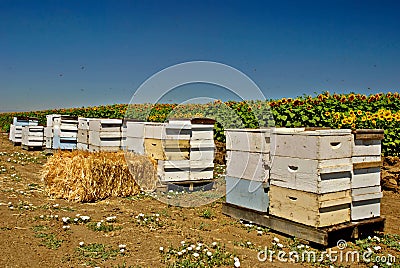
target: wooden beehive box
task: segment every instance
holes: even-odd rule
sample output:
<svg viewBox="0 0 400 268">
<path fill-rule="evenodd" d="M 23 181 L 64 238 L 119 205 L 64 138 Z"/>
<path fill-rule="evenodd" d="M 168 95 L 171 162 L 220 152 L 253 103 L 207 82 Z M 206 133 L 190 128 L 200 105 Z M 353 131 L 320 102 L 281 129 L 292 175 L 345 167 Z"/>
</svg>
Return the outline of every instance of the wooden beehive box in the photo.
<svg viewBox="0 0 400 268">
<path fill-rule="evenodd" d="M 167 161 L 159 160 L 161 161 L 158 161 L 157 169 L 157 173 L 161 181 L 161 182 L 165 183 L 170 182 L 168 183 L 179 182 L 186 182 L 190 180 L 190 162 L 189 160 Z"/>
<path fill-rule="evenodd" d="M 334 225 L 351 221 L 350 219 L 351 190 L 333 192 L 324 194 L 318 194 L 271 185 L 269 194 L 270 202 L 270 207 L 269 211 L 271 215 L 294 221 L 303 224 L 315 227 L 322 227 Z"/>
<path fill-rule="evenodd" d="M 338 191 L 349 190 L 351 186 L 351 177 L 352 165 L 351 158 L 347 158 L 323 160 L 308 159 L 274 156 L 271 161 L 271 169 L 270 180 L 272 185 L 298 190 L 321 194 Z"/>
<path fill-rule="evenodd" d="M 332 159 L 351 158 L 352 154 L 352 150 L 351 139 L 352 139 L 351 130 L 343 129 L 331 129 L 309 130 L 302 128 L 276 128 L 272 130 L 271 139 L 271 157 L 279 156 L 306 159 L 314 159 L 319 160 Z"/>
<path fill-rule="evenodd" d="M 379 186 L 374 186 L 370 187 L 367 187 L 352 189 L 351 220 L 358 220 L 376 217 L 380 216 L 380 205 L 382 196 L 381 187 Z"/>
<path fill-rule="evenodd" d="M 23 126 L 22 129 L 22 134 L 21 143 L 23 146 L 34 147 L 43 147 L 44 143 L 44 127 L 42 126 Z"/>
<path fill-rule="evenodd" d="M 225 129 L 226 141 L 226 150 L 236 151 L 260 153 L 270 153 L 270 145 L 271 129 Z"/>
<path fill-rule="evenodd" d="M 260 153 L 237 151 L 227 151 L 227 167 L 226 172 L 227 176 L 238 178 L 241 178 L 249 180 L 262 181 L 268 181 L 270 176 L 270 166 L 271 166 L 269 153 Z"/>
<path fill-rule="evenodd" d="M 226 185 L 226 202 L 237 206 L 261 212 L 267 213 L 269 208 L 269 200 L 268 191 L 269 187 L 268 183 L 259 181 L 255 181 L 227 176 L 225 177 Z"/>
</svg>

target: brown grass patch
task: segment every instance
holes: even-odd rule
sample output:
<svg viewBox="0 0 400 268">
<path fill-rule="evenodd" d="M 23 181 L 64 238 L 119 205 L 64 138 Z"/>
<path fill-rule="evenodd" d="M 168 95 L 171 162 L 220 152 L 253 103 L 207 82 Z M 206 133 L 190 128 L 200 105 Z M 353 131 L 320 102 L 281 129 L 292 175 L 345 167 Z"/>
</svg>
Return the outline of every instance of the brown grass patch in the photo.
<svg viewBox="0 0 400 268">
<path fill-rule="evenodd" d="M 46 190 L 49 195 L 56 198 L 63 198 L 70 201 L 81 202 L 89 202 L 103 199 L 109 197 L 121 197 L 134 195 L 139 193 L 140 189 L 136 181 L 144 181 L 155 182 L 157 178 L 154 164 L 148 157 L 144 156 L 129 154 L 127 155 L 128 165 L 123 152 L 103 152 L 93 153 L 82 151 L 75 151 L 69 152 L 63 151 L 59 151 L 49 158 L 42 171 L 42 177 L 46 185 Z"/>
</svg>

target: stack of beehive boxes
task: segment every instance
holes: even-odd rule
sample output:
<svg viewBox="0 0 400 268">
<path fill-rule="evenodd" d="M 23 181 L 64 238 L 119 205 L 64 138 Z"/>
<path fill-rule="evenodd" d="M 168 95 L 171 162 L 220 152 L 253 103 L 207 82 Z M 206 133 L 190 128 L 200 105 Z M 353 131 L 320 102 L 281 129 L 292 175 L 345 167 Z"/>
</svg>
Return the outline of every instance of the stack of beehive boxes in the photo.
<svg viewBox="0 0 400 268">
<path fill-rule="evenodd" d="M 13 122 L 10 126 L 9 140 L 10 140 L 15 144 L 20 144 L 22 141 L 22 130 L 23 126 L 37 126 L 38 124 L 38 120 L 36 119 L 29 118 L 13 117 Z"/>
<path fill-rule="evenodd" d="M 191 122 L 190 152 L 189 156 L 190 162 L 190 181 L 199 180 L 208 180 L 213 178 L 214 164 L 215 153 L 214 134 L 213 130 L 214 128 L 214 120 L 206 119 L 192 119 Z"/>
<path fill-rule="evenodd" d="M 186 182 L 190 180 L 190 148 L 191 126 L 191 120 L 169 120 L 168 124 L 161 124 L 157 125 L 151 124 L 146 124 L 144 129 L 145 131 L 145 154 L 152 157 L 158 161 L 157 169 L 158 175 L 163 183 Z"/>
<path fill-rule="evenodd" d="M 122 133 L 121 135 L 122 119 L 105 119 L 91 118 L 89 121 L 89 125 L 88 150 L 92 152 L 104 151 L 113 152 L 119 151 L 121 147 Z"/>
<path fill-rule="evenodd" d="M 157 171 L 162 183 L 186 182 L 195 181 L 203 181 L 213 179 L 214 157 L 214 152 L 213 129 L 214 121 L 202 119 L 179 119 L 174 120 L 169 120 L 168 123 L 153 123 L 147 122 L 127 121 L 126 140 L 126 149 L 135 153 L 148 155 L 157 161 Z"/>
<path fill-rule="evenodd" d="M 350 221 L 351 191 L 352 151 L 351 138 L 352 140 L 351 130 L 306 130 L 302 128 L 287 129 L 283 128 L 277 128 L 271 134 L 271 155 L 270 196 L 270 214 L 279 217 L 315 227 L 329 226 Z"/>
<path fill-rule="evenodd" d="M 268 194 L 270 170 L 270 129 L 225 129 L 227 156 L 226 185 L 226 202 L 230 204 L 236 205 L 261 212 L 268 212 L 269 200 Z"/>
<path fill-rule="evenodd" d="M 28 149 L 33 147 L 38 148 L 42 148 L 44 144 L 44 127 L 42 126 L 23 126 L 22 131 L 22 140 L 21 144 L 24 149 Z"/>
<path fill-rule="evenodd" d="M 351 184 L 352 194 L 351 217 L 352 220 L 358 220 L 380 216 L 380 202 L 382 195 L 380 184 L 381 151 L 381 141 L 384 137 L 383 130 L 365 130 L 361 129 L 355 131 L 352 139 L 353 153 L 352 161 L 353 163 L 353 170 Z"/>
<path fill-rule="evenodd" d="M 74 116 L 62 115 L 56 114 L 46 115 L 47 121 L 47 126 L 45 129 L 46 149 L 51 149 L 72 150 L 77 148 L 78 124 L 78 118 Z"/>
</svg>

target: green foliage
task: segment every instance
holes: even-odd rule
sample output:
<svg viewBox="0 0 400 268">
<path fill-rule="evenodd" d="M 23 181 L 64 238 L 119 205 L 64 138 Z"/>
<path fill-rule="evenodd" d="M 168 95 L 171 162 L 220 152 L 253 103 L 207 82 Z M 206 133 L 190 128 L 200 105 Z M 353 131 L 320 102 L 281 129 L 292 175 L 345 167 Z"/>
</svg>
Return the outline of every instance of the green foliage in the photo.
<svg viewBox="0 0 400 268">
<path fill-rule="evenodd" d="M 359 94 L 330 94 L 328 91 L 313 97 L 304 95 L 296 98 L 283 98 L 278 100 L 258 101 L 243 101 L 239 102 L 229 101 L 225 102 L 217 101 L 205 104 L 187 104 L 183 105 L 171 104 L 118 104 L 103 106 L 24 112 L 4 113 L 0 115 L 0 129 L 8 132 L 13 116 L 35 117 L 39 119 L 40 124 L 46 124 L 46 115 L 54 113 L 85 117 L 122 118 L 129 118 L 153 122 L 163 122 L 169 118 L 182 118 L 205 117 L 215 119 L 214 138 L 219 141 L 225 142 L 224 129 L 231 128 L 252 128 L 276 126 L 281 127 L 306 127 L 355 128 L 380 128 L 385 130 L 385 138 L 382 142 L 382 151 L 384 155 L 396 156 L 400 154 L 400 93 L 380 93 L 367 96 Z"/>
</svg>

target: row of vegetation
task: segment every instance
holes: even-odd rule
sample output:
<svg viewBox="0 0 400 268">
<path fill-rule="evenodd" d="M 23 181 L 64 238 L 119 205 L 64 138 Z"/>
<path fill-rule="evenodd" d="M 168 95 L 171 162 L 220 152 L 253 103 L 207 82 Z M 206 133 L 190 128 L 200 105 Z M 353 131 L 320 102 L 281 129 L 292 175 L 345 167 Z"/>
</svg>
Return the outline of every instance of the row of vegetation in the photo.
<svg viewBox="0 0 400 268">
<path fill-rule="evenodd" d="M 321 127 L 358 129 L 363 128 L 380 128 L 385 130 L 385 138 L 382 143 L 382 150 L 385 155 L 395 156 L 400 154 L 400 94 L 394 93 L 365 95 L 352 93 L 348 94 L 332 94 L 325 92 L 315 96 L 303 96 L 295 98 L 283 98 L 278 100 L 258 101 L 245 101 L 239 102 L 231 101 L 225 102 L 217 101 L 205 104 L 187 104 L 183 105 L 173 104 L 119 104 L 102 106 L 25 112 L 4 113 L 0 114 L 0 129 L 7 131 L 14 116 L 31 117 L 38 117 L 40 124 L 46 125 L 46 114 L 66 114 L 75 116 L 101 118 L 130 118 L 144 120 L 152 122 L 163 122 L 169 118 L 209 117 L 216 120 L 215 129 L 215 139 L 221 141 L 225 139 L 223 132 L 224 128 L 252 128 L 273 126 L 284 127 Z"/>
</svg>

